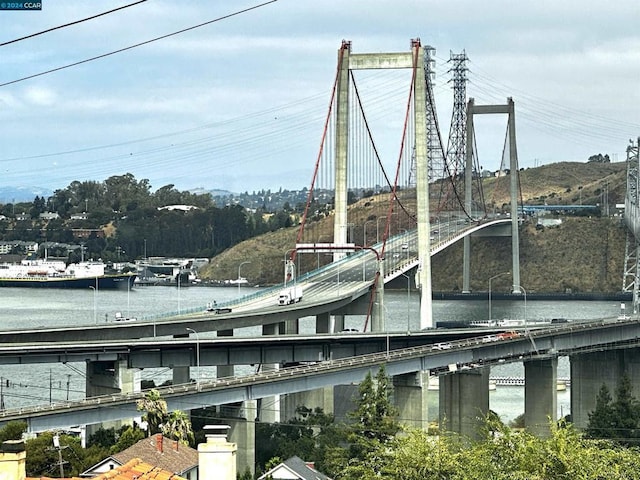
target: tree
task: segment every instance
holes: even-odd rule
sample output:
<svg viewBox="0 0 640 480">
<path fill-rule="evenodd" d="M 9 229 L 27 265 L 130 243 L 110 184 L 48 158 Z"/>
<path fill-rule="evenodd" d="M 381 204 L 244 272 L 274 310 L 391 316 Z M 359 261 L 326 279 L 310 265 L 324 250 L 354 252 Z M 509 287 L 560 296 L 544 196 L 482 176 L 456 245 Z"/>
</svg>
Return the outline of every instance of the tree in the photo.
<svg viewBox="0 0 640 480">
<path fill-rule="evenodd" d="M 193 432 L 190 420 L 187 414 L 179 410 L 177 410 L 170 413 L 167 418 L 163 423 L 161 427 L 162 432 L 165 437 L 173 439 L 185 445 L 189 445 L 193 443 L 194 439 L 194 432 Z"/>
<path fill-rule="evenodd" d="M 132 426 L 127 426 L 122 429 L 117 442 L 110 448 L 110 453 L 113 454 L 120 452 L 128 448 L 144 438 L 145 438 L 145 432 L 136 425 Z"/>
<path fill-rule="evenodd" d="M 609 390 L 604 383 L 600 389 L 597 396 L 595 408 L 593 412 L 589 412 L 588 416 L 589 420 L 586 430 L 586 434 L 592 438 L 614 438 L 615 434 L 615 422 L 614 411 L 612 405 L 612 399 Z"/>
<path fill-rule="evenodd" d="M 147 431 L 148 437 L 161 432 L 161 426 L 168 416 L 167 403 L 161 396 L 158 390 L 152 389 L 145 394 L 144 398 L 137 401 L 137 410 L 147 412 L 142 416 L 142 420 L 147 422 Z"/>
<path fill-rule="evenodd" d="M 638 428 L 640 421 L 640 406 L 637 399 L 632 394 L 632 386 L 629 377 L 625 374 L 621 378 L 616 389 L 616 398 L 612 405 L 613 412 L 617 422 L 617 433 L 619 438 L 626 443 L 636 443 L 639 435 Z"/>
<path fill-rule="evenodd" d="M 382 469 L 377 466 L 384 464 L 382 457 L 387 455 L 388 448 L 401 428 L 397 420 L 397 410 L 391 402 L 392 389 L 383 365 L 381 366 L 374 380 L 369 372 L 359 386 L 359 394 L 356 400 L 356 410 L 348 415 L 354 420 L 347 428 L 347 447 L 336 446 L 327 453 L 327 466 L 334 475 L 340 474 L 342 478 L 349 479 L 374 478 L 382 474 Z"/>
<path fill-rule="evenodd" d="M 329 448 L 342 442 L 346 438 L 339 431 L 339 427 L 334 424 L 334 417 L 325 413 L 320 407 L 313 410 L 300 405 L 296 410 L 296 417 L 287 422 L 271 424 L 259 422 L 256 426 L 256 460 L 258 464 L 264 467 L 264 471 L 270 470 L 269 464 L 274 458 L 281 459 L 289 458 L 295 455 L 307 461 L 312 461 L 321 472 L 325 466 L 326 454 Z M 281 463 L 279 459 L 275 464 Z"/>
<path fill-rule="evenodd" d="M 25 445 L 27 454 L 26 467 L 26 473 L 27 477 L 40 477 L 44 476 L 53 477 L 59 476 L 60 472 L 60 459 L 58 450 L 55 447 L 53 442 L 54 432 L 44 432 L 35 438 L 26 441 Z M 82 449 L 80 439 L 77 437 L 61 434 L 59 437 L 64 471 L 64 477 L 70 477 L 77 476 L 89 466 L 84 464 L 84 450 Z"/>
<path fill-rule="evenodd" d="M 1 443 L 7 440 L 18 440 L 22 439 L 22 435 L 27 431 L 27 421 L 9 421 L 4 427 L 0 429 L 0 443 Z"/>
<path fill-rule="evenodd" d="M 161 396 L 158 390 L 152 389 L 147 392 L 144 398 L 137 401 L 137 410 L 147 412 L 141 418 L 147 422 L 147 431 L 149 436 L 157 433 L 161 433 L 168 438 L 172 438 L 184 444 L 188 445 L 195 439 L 190 420 L 184 412 L 177 410 L 169 413 L 167 409 L 167 403 Z"/>
<path fill-rule="evenodd" d="M 616 389 L 616 397 L 613 401 L 608 389 L 604 383 L 597 394 L 595 410 L 589 413 L 589 420 L 586 431 L 587 435 L 592 438 L 598 438 L 615 439 L 624 444 L 635 443 L 640 436 L 639 428 L 640 424 L 640 405 L 638 401 L 631 393 L 632 386 L 628 375 L 622 375 Z"/>
</svg>

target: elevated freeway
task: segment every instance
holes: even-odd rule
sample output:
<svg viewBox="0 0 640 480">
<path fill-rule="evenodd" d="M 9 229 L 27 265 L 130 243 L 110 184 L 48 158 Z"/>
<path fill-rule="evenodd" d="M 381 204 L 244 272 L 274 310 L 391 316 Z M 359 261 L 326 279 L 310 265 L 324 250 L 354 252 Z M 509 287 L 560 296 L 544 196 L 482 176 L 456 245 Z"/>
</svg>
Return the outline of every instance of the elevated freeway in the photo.
<svg viewBox="0 0 640 480">
<path fill-rule="evenodd" d="M 637 347 L 640 337 L 640 323 L 634 319 L 624 318 L 533 328 L 505 334 L 490 330 L 431 331 L 418 334 L 377 334 L 327 335 L 213 339 L 200 341 L 198 345 L 191 339 L 115 341 L 111 342 L 24 345 L 0 346 L 0 362 L 72 361 L 82 359 L 125 359 L 130 367 L 141 368 L 162 365 L 194 365 L 194 350 L 200 348 L 200 365 L 251 364 L 255 365 L 277 362 L 296 366 L 279 370 L 161 388 L 161 394 L 167 401 L 169 409 L 189 410 L 201 406 L 223 404 L 309 390 L 326 386 L 359 382 L 367 372 L 375 372 L 382 363 L 391 376 L 423 371 L 438 375 L 469 371 L 500 363 L 553 358 L 559 356 Z M 135 401 L 143 397 L 143 391 L 125 394 L 113 394 L 37 407 L 6 410 L 0 412 L 0 422 L 23 419 L 28 422 L 30 431 L 36 431 L 136 417 Z"/>
</svg>

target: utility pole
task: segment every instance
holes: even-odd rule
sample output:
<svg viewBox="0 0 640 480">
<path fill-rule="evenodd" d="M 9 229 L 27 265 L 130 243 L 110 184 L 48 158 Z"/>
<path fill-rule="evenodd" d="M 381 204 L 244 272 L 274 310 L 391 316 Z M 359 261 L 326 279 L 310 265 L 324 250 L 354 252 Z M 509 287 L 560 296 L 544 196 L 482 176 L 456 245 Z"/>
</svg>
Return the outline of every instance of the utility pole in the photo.
<svg viewBox="0 0 640 480">
<path fill-rule="evenodd" d="M 69 462 L 64 461 L 62 455 L 62 449 L 67 448 L 66 446 L 62 447 L 60 443 L 60 438 L 58 433 L 56 433 L 53 438 L 53 443 L 54 447 L 58 452 L 58 464 L 60 471 L 60 478 L 65 478 L 64 471 L 64 464 Z"/>
</svg>

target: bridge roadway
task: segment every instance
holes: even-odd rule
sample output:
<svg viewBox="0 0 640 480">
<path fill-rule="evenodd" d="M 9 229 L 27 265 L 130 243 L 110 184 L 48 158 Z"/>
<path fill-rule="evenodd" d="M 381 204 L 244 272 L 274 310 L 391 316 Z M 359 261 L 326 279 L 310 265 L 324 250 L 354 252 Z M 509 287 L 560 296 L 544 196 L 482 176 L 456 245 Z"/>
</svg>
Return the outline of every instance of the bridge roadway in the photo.
<svg viewBox="0 0 640 480">
<path fill-rule="evenodd" d="M 170 410 L 178 409 L 186 411 L 203 406 L 225 404 L 314 389 L 331 385 L 359 383 L 367 372 L 375 373 L 379 365 L 384 364 L 389 375 L 393 376 L 420 371 L 442 374 L 508 362 L 518 362 L 529 359 L 541 359 L 577 353 L 636 347 L 640 337 L 640 323 L 637 319 L 625 318 L 583 322 L 523 329 L 516 334 L 502 335 L 482 330 L 436 331 L 406 334 L 387 334 L 295 335 L 270 338 L 216 338 L 195 342 L 191 339 L 145 340 L 97 342 L 93 344 L 78 342 L 61 344 L 0 345 L 0 357 L 3 362 L 64 361 L 119 359 L 126 358 L 130 367 L 139 368 L 164 365 L 178 366 L 183 365 L 194 366 L 194 351 L 200 347 L 200 365 L 213 365 L 278 363 L 291 364 L 302 362 L 307 364 L 240 377 L 223 378 L 188 384 L 159 388 Z M 24 419 L 32 432 L 137 417 L 136 401 L 143 396 L 143 391 L 122 395 L 109 395 L 37 407 L 6 410 L 0 412 L 0 422 Z M 447 342 L 433 344 L 437 339 Z"/>
<path fill-rule="evenodd" d="M 372 250 L 363 249 L 333 263 L 298 278 L 295 283 L 303 289 L 304 294 L 301 302 L 287 306 L 277 306 L 277 297 L 283 285 L 267 289 L 217 306 L 232 308 L 231 313 L 217 314 L 206 311 L 204 306 L 196 311 L 183 311 L 179 314 L 145 318 L 129 322 L 114 322 L 96 325 L 69 325 L 47 328 L 40 327 L 20 330 L 0 331 L 0 343 L 64 342 L 81 341 L 86 342 L 176 336 L 184 334 L 186 327 L 201 333 L 272 324 L 328 313 L 338 314 L 353 303 L 359 301 L 369 302 L 369 294 L 379 267 L 376 255 Z M 418 266 L 417 249 L 417 232 L 413 230 L 391 238 L 387 242 L 383 268 L 385 283 Z M 438 234 L 434 235 L 431 251 L 433 255 L 446 248 L 464 237 L 488 228 L 503 227 L 510 224 L 510 219 L 500 219 L 478 224 L 467 225 L 461 220 L 440 224 Z M 377 243 L 372 249 L 381 249 L 382 245 Z"/>
</svg>

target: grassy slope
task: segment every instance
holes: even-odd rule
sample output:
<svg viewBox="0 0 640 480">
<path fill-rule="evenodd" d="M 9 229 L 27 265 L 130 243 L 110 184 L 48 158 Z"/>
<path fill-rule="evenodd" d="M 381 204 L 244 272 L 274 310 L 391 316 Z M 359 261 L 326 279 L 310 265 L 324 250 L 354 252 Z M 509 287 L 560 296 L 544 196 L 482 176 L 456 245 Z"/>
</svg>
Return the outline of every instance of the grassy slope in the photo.
<svg viewBox="0 0 640 480">
<path fill-rule="evenodd" d="M 613 292 L 621 290 L 625 244 L 625 231 L 618 219 L 584 218 L 565 218 L 561 227 L 536 230 L 532 223 L 521 226 L 520 247 L 520 264 L 521 284 L 530 292 L 563 292 L 567 289 L 577 292 Z M 524 201 L 532 203 L 578 203 L 581 198 L 583 204 L 600 204 L 604 181 L 608 183 L 610 206 L 623 202 L 626 171 L 626 164 L 560 163 L 521 171 L 520 181 Z M 237 278 L 238 266 L 244 260 L 252 263 L 243 266 L 241 273 L 253 283 L 263 285 L 281 282 L 283 277 L 283 260 L 287 250 L 294 245 L 298 228 L 294 227 L 267 234 L 244 242 L 212 259 L 210 266 L 201 272 L 203 277 L 218 280 Z M 488 277 L 511 269 L 511 237 L 495 237 L 482 239 L 472 239 L 472 273 L 471 286 L 474 291 L 487 290 Z M 452 291 L 462 287 L 462 245 L 458 244 L 433 258 L 433 290 Z M 385 214 L 388 207 L 388 197 L 360 201 L 349 209 L 349 221 L 360 226 L 368 219 L 368 241 L 375 240 L 375 217 Z M 484 184 L 485 200 L 499 206 L 508 201 L 506 192 L 501 187 L 509 181 L 507 177 L 486 180 Z M 313 241 L 328 241 L 332 232 L 333 216 L 307 226 Z M 509 276 L 495 278 L 491 286 L 497 290 L 508 288 Z M 313 255 L 303 255 L 301 271 L 316 265 L 317 257 Z M 404 203 L 409 205 L 414 201 L 406 191 Z M 327 261 L 326 256 L 319 256 L 321 262 Z"/>
</svg>

